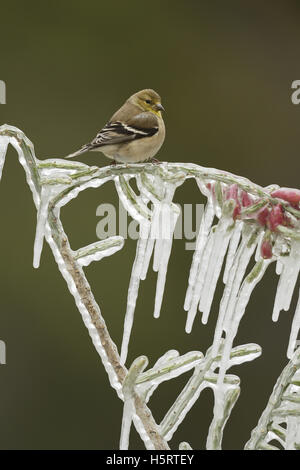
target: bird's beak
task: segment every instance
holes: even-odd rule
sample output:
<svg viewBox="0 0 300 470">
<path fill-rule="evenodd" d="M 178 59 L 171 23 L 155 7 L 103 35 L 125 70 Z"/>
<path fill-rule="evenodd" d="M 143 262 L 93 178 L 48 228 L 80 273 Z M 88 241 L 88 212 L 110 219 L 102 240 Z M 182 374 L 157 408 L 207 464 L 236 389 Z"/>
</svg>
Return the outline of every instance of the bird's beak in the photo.
<svg viewBox="0 0 300 470">
<path fill-rule="evenodd" d="M 156 103 L 156 105 L 155 106 L 157 111 L 165 111 L 165 110 L 161 103 Z"/>
</svg>

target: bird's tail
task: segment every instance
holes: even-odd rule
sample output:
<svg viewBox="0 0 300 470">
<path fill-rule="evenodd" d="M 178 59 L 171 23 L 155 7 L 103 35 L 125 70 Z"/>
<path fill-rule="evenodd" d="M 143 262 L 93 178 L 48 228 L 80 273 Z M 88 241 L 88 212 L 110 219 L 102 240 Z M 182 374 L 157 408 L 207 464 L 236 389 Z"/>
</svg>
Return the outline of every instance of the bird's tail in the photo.
<svg viewBox="0 0 300 470">
<path fill-rule="evenodd" d="M 88 151 L 91 147 L 89 144 L 87 144 L 82 147 L 82 148 L 75 152 L 66 156 L 65 158 L 69 159 L 77 156 Z"/>
</svg>

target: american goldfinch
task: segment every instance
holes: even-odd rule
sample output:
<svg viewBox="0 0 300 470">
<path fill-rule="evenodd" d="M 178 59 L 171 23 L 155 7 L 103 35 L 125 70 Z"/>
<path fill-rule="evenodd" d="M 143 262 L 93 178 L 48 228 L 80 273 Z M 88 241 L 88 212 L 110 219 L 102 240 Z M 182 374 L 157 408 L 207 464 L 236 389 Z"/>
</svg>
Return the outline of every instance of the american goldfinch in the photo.
<svg viewBox="0 0 300 470">
<path fill-rule="evenodd" d="M 161 112 L 164 109 L 162 105 L 160 96 L 153 89 L 145 89 L 132 95 L 114 115 L 90 143 L 86 144 L 79 150 L 67 156 L 66 158 L 71 158 L 88 151 L 99 151 L 116 162 L 134 163 L 152 159 L 152 161 L 158 161 L 153 158 L 163 144 L 165 137 L 165 127 Z"/>
</svg>

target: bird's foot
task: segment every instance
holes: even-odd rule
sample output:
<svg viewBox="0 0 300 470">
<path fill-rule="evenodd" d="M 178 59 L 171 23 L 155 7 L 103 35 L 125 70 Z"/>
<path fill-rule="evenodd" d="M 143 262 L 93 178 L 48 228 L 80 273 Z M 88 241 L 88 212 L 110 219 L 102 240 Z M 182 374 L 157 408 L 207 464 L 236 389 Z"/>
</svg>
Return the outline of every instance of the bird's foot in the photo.
<svg viewBox="0 0 300 470">
<path fill-rule="evenodd" d="M 117 164 L 116 160 L 113 160 L 110 165 L 111 166 L 116 166 Z"/>
<path fill-rule="evenodd" d="M 162 164 L 162 162 L 155 158 L 151 158 L 150 161 L 152 164 Z"/>
</svg>

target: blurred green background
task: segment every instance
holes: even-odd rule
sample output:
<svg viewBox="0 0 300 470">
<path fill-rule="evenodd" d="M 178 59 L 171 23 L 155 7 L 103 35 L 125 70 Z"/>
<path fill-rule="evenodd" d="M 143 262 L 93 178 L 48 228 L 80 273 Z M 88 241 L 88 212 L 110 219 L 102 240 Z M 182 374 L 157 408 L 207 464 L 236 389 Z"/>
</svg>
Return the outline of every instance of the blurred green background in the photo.
<svg viewBox="0 0 300 470">
<path fill-rule="evenodd" d="M 161 94 L 166 111 L 167 138 L 159 156 L 161 160 L 193 162 L 243 175 L 262 185 L 277 183 L 283 186 L 299 187 L 299 131 L 300 107 L 291 103 L 291 82 L 300 78 L 300 6 L 298 1 L 163 1 L 141 2 L 67 1 L 35 2 L 29 1 L 1 4 L 1 30 L 0 78 L 7 84 L 7 105 L 0 105 L 0 122 L 18 126 L 33 141 L 39 159 L 64 156 L 90 140 L 126 98 L 139 89 L 151 86 Z M 118 447 L 122 405 L 109 385 L 106 374 L 48 247 L 44 249 L 40 270 L 31 268 L 36 214 L 29 189 L 14 151 L 9 149 L 0 188 L 1 226 L 0 314 L 0 338 L 7 344 L 7 365 L 0 367 L 0 448 L 5 449 L 110 449 Z M 252 297 L 235 345 L 255 341 L 263 347 L 263 356 L 231 370 L 242 378 L 242 392 L 224 432 L 224 449 L 238 449 L 243 447 L 263 410 L 277 377 L 287 361 L 285 356 L 295 299 L 290 313 L 282 313 L 278 324 L 272 324 L 271 315 L 277 280 L 272 266 Z M 185 317 L 183 303 L 192 252 L 184 250 L 184 241 L 176 241 L 173 246 L 161 319 L 153 320 L 155 277 L 153 273 L 141 285 L 128 363 L 138 355 L 147 354 L 151 365 L 168 349 L 205 351 L 211 343 L 217 314 L 217 301 L 207 327 L 203 326 L 198 317 L 191 335 L 184 333 Z M 122 251 L 87 268 L 86 272 L 114 341 L 120 346 L 128 283 L 136 242 L 128 241 Z M 61 213 L 72 247 L 78 248 L 96 240 L 96 208 L 101 202 L 117 202 L 112 183 L 103 188 L 84 192 Z M 212 392 L 206 391 L 171 440 L 174 450 L 183 439 L 194 448 L 204 448 L 213 405 Z M 186 381 L 185 377 L 160 386 L 150 403 L 155 419 L 159 421 Z M 202 202 L 194 183 L 190 181 L 176 193 L 176 202 Z M 90 153 L 82 158 L 85 162 L 102 166 L 108 163 L 102 155 Z M 134 430 L 131 440 L 131 448 L 144 448 Z"/>
</svg>

